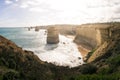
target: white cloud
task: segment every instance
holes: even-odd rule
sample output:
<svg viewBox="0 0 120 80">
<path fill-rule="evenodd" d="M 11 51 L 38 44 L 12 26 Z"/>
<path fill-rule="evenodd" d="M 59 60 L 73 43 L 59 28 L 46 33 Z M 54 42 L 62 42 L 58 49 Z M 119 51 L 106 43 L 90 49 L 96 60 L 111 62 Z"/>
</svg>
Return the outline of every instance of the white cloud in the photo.
<svg viewBox="0 0 120 80">
<path fill-rule="evenodd" d="M 11 4 L 14 3 L 10 0 L 5 0 L 5 3 L 7 4 Z"/>
<path fill-rule="evenodd" d="M 22 8 L 28 8 L 30 6 L 27 4 L 23 3 L 19 6 Z"/>
<path fill-rule="evenodd" d="M 32 23 L 44 24 L 50 24 L 65 23 L 78 24 L 90 22 L 100 22 L 111 21 L 120 20 L 120 10 L 119 12 L 120 6 L 120 0 L 7 0 L 5 1 L 10 1 L 12 2 L 11 5 L 17 5 L 17 7 L 15 8 L 22 9 L 25 11 L 25 20 Z M 35 22 L 33 21 L 37 21 L 37 23 Z"/>
</svg>

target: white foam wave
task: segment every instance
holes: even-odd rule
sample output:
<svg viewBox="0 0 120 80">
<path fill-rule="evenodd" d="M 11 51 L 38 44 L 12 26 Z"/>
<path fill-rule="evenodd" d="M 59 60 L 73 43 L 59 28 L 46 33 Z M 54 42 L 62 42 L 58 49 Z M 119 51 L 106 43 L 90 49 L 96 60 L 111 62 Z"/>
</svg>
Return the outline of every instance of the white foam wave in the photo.
<svg viewBox="0 0 120 80">
<path fill-rule="evenodd" d="M 45 30 L 40 30 L 38 35 L 37 33 L 37 39 L 33 40 L 38 42 L 38 45 L 42 42 L 43 45 L 41 46 L 40 47 L 27 49 L 27 50 L 31 50 L 43 61 L 47 61 L 45 62 L 56 64 L 54 65 L 65 66 L 73 67 L 78 66 L 82 64 L 83 64 L 83 62 L 82 57 L 80 52 L 78 51 L 77 46 L 74 42 L 73 44 L 73 40 L 62 35 L 59 35 L 60 40 L 59 44 L 54 45 L 50 44 L 46 44 L 46 39 Z"/>
</svg>

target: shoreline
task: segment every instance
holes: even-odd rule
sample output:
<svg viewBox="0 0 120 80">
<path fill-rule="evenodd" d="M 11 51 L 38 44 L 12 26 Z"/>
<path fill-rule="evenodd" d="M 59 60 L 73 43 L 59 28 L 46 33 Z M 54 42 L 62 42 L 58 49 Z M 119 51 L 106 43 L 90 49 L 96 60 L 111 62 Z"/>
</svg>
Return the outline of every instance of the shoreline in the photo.
<svg viewBox="0 0 120 80">
<path fill-rule="evenodd" d="M 77 46 L 77 47 L 83 58 L 84 59 L 91 50 L 88 49 L 83 47 L 79 44 L 75 43 Z M 74 40 L 75 36 L 73 35 L 65 35 L 65 36 Z"/>
<path fill-rule="evenodd" d="M 78 46 L 78 49 L 81 54 L 83 58 L 83 60 L 84 60 L 86 56 L 87 56 L 90 51 L 91 50 L 89 50 L 85 48 L 80 45 L 75 44 Z"/>
<path fill-rule="evenodd" d="M 86 57 L 91 50 L 90 50 L 86 48 L 85 48 L 79 44 L 78 44 L 74 42 L 76 45 L 78 49 L 78 50 L 80 53 L 83 59 L 83 62 L 86 58 Z M 68 38 L 70 38 L 74 40 L 75 39 L 75 35 L 64 35 Z"/>
</svg>

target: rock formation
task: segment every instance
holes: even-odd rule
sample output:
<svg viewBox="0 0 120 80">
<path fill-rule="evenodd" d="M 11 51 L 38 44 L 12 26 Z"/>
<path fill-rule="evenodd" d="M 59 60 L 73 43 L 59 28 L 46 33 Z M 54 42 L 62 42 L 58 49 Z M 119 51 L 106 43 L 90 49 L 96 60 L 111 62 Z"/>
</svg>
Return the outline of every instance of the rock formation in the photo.
<svg viewBox="0 0 120 80">
<path fill-rule="evenodd" d="M 57 29 L 58 28 L 53 27 L 49 27 L 47 30 L 47 44 L 55 44 L 59 43 L 59 33 Z"/>
<path fill-rule="evenodd" d="M 39 31 L 40 28 L 39 27 L 35 27 L 35 30 L 36 32 Z"/>
<path fill-rule="evenodd" d="M 31 28 L 28 27 L 28 30 L 29 32 Z"/>
</svg>

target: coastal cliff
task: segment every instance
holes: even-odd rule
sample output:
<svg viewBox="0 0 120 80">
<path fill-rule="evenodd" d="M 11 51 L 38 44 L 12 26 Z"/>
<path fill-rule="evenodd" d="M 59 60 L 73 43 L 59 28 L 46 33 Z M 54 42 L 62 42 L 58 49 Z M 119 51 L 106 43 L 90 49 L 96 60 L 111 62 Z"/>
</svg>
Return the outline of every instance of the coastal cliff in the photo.
<svg viewBox="0 0 120 80">
<path fill-rule="evenodd" d="M 108 57 L 112 56 L 110 55 L 115 55 L 116 54 L 117 56 L 117 52 L 118 53 L 120 49 L 119 48 L 120 34 L 120 26 L 119 28 L 120 24 L 119 23 L 117 24 L 112 24 L 112 27 L 109 27 L 108 30 L 109 31 L 108 38 L 107 37 L 105 41 L 105 38 L 103 42 L 101 45 L 102 46 L 100 46 L 94 51 L 90 57 L 87 62 L 90 63 L 88 62 L 98 61 L 103 58 Z"/>
<path fill-rule="evenodd" d="M 76 36 L 74 40 L 74 42 L 82 46 L 91 50 L 99 46 L 105 41 L 108 39 L 110 34 L 109 33 L 110 24 L 86 24 L 82 25 L 76 28 Z"/>
<path fill-rule="evenodd" d="M 118 42 L 119 41 L 120 27 L 119 29 L 120 23 L 100 23 L 98 24 L 87 24 L 81 25 L 81 26 L 77 28 L 76 33 L 77 33 L 75 38 L 74 41 L 76 43 L 79 45 L 80 45 L 85 48 L 90 50 L 90 54 L 88 51 L 87 57 L 88 61 L 87 62 L 89 63 L 97 60 L 101 58 L 100 57 L 107 55 L 109 55 L 112 53 L 107 54 L 107 50 L 110 50 L 114 48 L 113 46 L 115 45 L 119 45 L 114 42 Z"/>
</svg>

